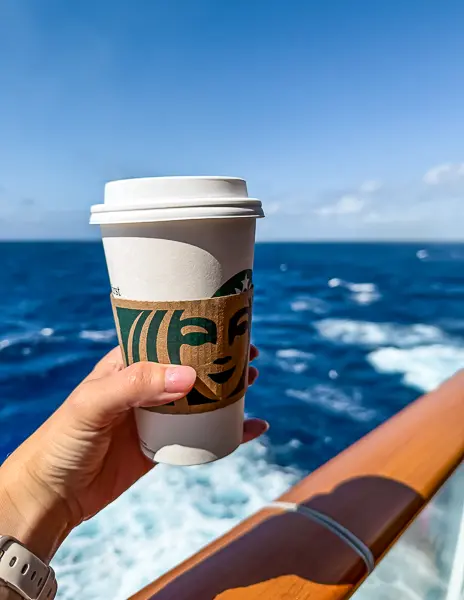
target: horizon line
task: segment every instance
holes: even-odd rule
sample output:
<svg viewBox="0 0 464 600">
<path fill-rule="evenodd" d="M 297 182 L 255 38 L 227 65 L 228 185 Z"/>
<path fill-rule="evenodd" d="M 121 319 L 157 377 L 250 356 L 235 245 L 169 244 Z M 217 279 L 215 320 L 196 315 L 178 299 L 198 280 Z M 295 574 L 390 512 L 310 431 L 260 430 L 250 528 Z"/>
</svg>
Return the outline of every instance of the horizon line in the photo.
<svg viewBox="0 0 464 600">
<path fill-rule="evenodd" d="M 371 244 L 375 243 L 380 244 L 464 244 L 464 239 L 448 239 L 432 238 L 426 239 L 422 238 L 412 239 L 377 239 L 373 238 L 359 239 L 342 238 L 336 239 L 326 238 L 328 239 L 292 239 L 260 240 L 256 241 L 256 245 L 261 244 L 326 244 L 330 243 L 337 244 Z M 101 238 L 20 238 L 15 239 L 11 238 L 0 238 L 0 244 L 17 243 L 102 243 Z"/>
</svg>

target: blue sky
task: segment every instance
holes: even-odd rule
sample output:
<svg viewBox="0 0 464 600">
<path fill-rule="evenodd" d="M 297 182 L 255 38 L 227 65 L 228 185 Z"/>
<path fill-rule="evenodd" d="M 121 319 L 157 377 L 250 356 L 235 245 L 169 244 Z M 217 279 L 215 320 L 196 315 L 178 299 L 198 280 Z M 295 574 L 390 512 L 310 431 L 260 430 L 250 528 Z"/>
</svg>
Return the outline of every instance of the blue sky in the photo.
<svg viewBox="0 0 464 600">
<path fill-rule="evenodd" d="M 87 225 L 89 205 L 101 201 L 106 180 L 153 175 L 224 174 L 247 178 L 250 193 L 262 199 L 269 215 L 259 226 L 260 239 L 462 239 L 464 180 L 464 2 L 458 0 L 113 0 L 2 0 L 0 7 L 0 238 L 85 237 L 99 234 Z"/>
</svg>

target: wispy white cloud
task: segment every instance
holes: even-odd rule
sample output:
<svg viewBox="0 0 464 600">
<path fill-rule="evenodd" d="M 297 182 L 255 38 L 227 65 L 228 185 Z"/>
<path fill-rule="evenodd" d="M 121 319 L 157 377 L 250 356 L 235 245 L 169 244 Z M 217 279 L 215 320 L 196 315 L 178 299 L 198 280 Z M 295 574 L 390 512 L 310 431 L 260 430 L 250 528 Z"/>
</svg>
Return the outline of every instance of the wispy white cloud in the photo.
<svg viewBox="0 0 464 600">
<path fill-rule="evenodd" d="M 269 216 L 273 215 L 277 213 L 281 210 L 282 206 L 280 202 L 272 201 L 268 203 L 267 203 L 265 208 L 266 210 L 266 215 Z"/>
<path fill-rule="evenodd" d="M 454 183 L 462 180 L 464 183 L 464 163 L 445 163 L 433 167 L 426 172 L 423 178 L 425 184 L 433 186 L 450 183 Z"/>
<path fill-rule="evenodd" d="M 331 205 L 318 207 L 319 208 L 314 209 L 314 213 L 320 216 L 324 216 L 345 215 L 358 213 L 362 211 L 365 206 L 365 201 L 357 196 L 351 195 L 343 195 L 338 201 Z"/>
<path fill-rule="evenodd" d="M 370 194 L 370 193 L 374 193 L 378 191 L 382 188 L 383 185 L 381 181 L 375 180 L 366 180 L 361 184 L 360 188 L 360 192 Z"/>
<path fill-rule="evenodd" d="M 357 186 L 340 190 L 307 193 L 303 191 L 280 199 L 278 209 L 272 208 L 270 218 L 266 220 L 264 236 L 268 239 L 282 239 L 289 238 L 322 240 L 326 239 L 385 240 L 453 240 L 464 239 L 461 224 L 464 219 L 464 162 L 443 163 L 431 168 L 424 174 L 417 174 L 416 178 L 404 183 L 382 182 L 373 178 L 367 178 Z"/>
<path fill-rule="evenodd" d="M 384 224 L 407 223 L 418 222 L 420 219 L 418 215 L 413 212 L 405 212 L 397 210 L 392 210 L 394 211 L 384 212 L 372 211 L 365 214 L 362 218 L 362 223 L 367 225 Z"/>
</svg>

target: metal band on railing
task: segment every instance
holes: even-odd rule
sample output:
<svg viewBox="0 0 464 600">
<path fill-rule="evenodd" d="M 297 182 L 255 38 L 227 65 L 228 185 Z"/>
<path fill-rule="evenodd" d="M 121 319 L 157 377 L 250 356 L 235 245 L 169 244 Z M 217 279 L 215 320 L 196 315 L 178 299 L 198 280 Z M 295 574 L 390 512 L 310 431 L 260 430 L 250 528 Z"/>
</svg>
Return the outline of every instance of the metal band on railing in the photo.
<svg viewBox="0 0 464 600">
<path fill-rule="evenodd" d="M 362 559 L 366 565 L 368 575 L 375 569 L 375 559 L 369 547 L 350 531 L 346 528 L 330 517 L 314 509 L 294 503 L 276 501 L 270 504 L 265 508 L 276 508 L 291 512 L 297 513 L 325 527 L 340 538 L 352 548 Z"/>
</svg>

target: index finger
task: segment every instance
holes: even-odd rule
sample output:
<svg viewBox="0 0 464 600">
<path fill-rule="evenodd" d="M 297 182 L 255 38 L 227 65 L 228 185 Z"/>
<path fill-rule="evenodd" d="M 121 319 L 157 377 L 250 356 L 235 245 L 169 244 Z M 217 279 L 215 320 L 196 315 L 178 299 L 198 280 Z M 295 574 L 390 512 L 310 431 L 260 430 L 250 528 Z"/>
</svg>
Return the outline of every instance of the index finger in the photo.
<svg viewBox="0 0 464 600">
<path fill-rule="evenodd" d="M 123 369 L 124 366 L 121 349 L 117 346 L 104 356 L 95 366 L 89 375 L 84 379 L 82 383 L 93 380 L 98 379 L 119 371 Z"/>
</svg>

